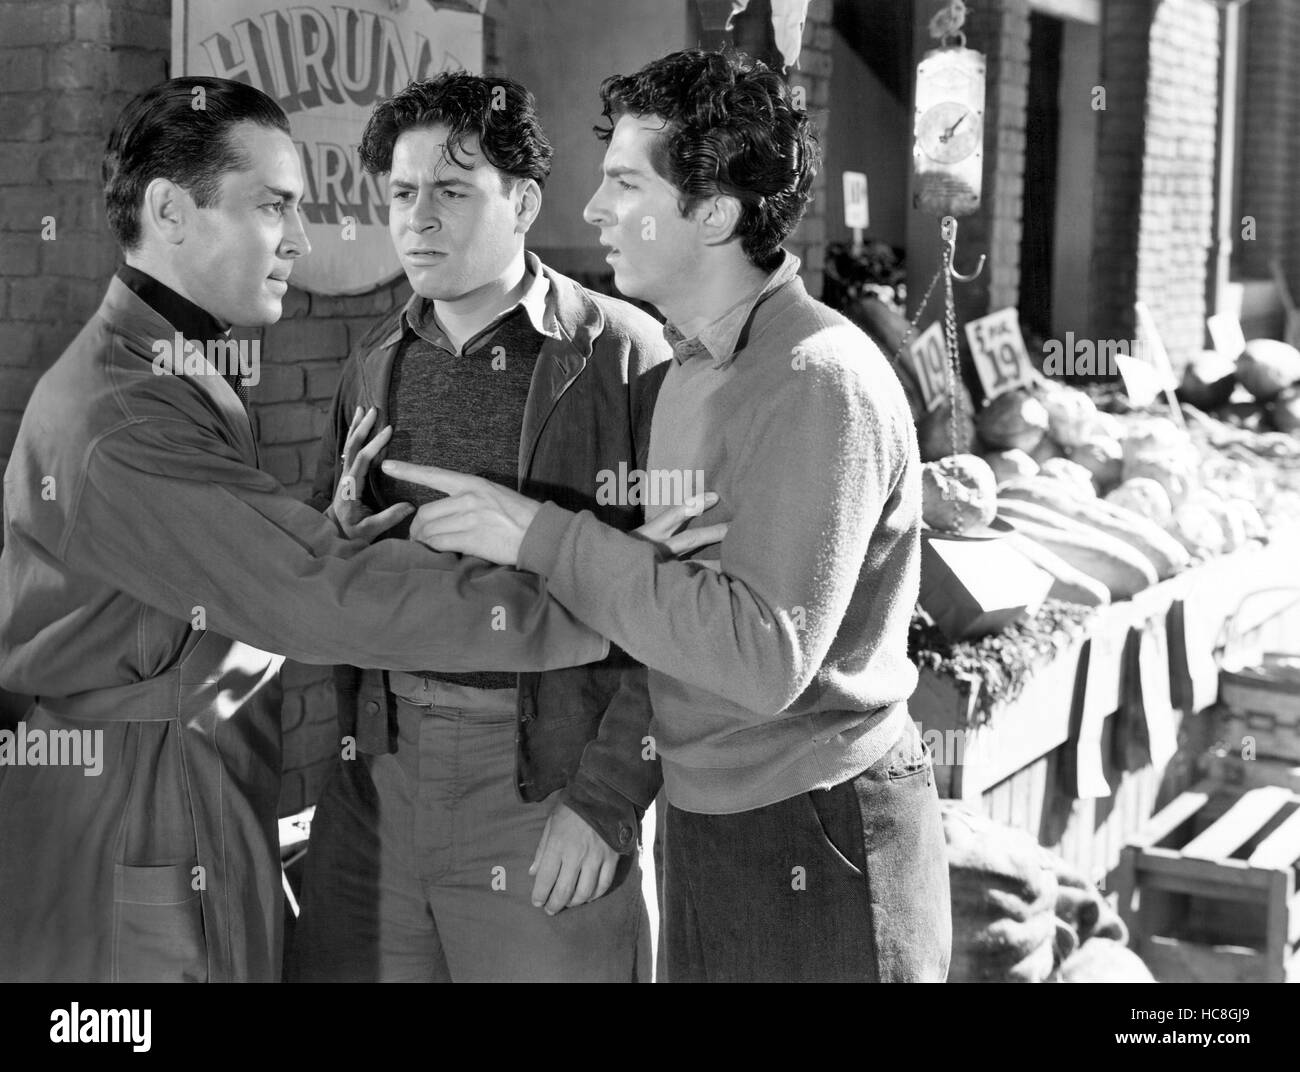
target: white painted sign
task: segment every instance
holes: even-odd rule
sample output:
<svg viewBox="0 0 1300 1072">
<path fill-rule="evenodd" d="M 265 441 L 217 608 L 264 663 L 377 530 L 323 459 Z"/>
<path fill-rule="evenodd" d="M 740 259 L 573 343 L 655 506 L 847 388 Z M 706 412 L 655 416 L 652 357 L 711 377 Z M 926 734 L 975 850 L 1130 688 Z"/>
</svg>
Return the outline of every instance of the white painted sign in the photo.
<svg viewBox="0 0 1300 1072">
<path fill-rule="evenodd" d="M 1223 357 L 1235 362 L 1245 349 L 1246 341 L 1240 321 L 1235 315 L 1225 313 L 1213 315 L 1207 318 L 1207 325 L 1215 350 Z"/>
<path fill-rule="evenodd" d="M 320 294 L 362 294 L 396 277 L 401 271 L 387 232 L 387 197 L 383 180 L 361 170 L 356 146 L 375 103 L 415 81 L 448 70 L 482 71 L 482 14 L 417 2 L 395 4 L 390 0 L 349 0 L 343 3 L 308 2 L 288 6 L 268 0 L 173 0 L 172 70 L 175 75 L 207 75 L 240 80 L 263 90 L 285 109 L 302 164 L 305 187 L 302 212 L 313 251 L 294 266 L 293 283 Z"/>
<path fill-rule="evenodd" d="M 852 229 L 866 229 L 869 225 L 868 184 L 866 173 L 852 171 L 845 171 L 842 176 L 845 226 Z"/>
<path fill-rule="evenodd" d="M 1138 333 L 1138 338 L 1141 344 L 1141 356 L 1151 364 L 1161 389 L 1172 391 L 1177 387 L 1178 383 L 1167 352 L 1151 311 L 1144 301 L 1135 303 Z"/>
<path fill-rule="evenodd" d="M 980 381 L 987 399 L 992 399 L 1003 393 L 1032 383 L 1036 378 L 1035 370 L 1030 362 L 1020 329 L 1017 309 L 1008 307 L 967 323 L 965 331 Z"/>
</svg>

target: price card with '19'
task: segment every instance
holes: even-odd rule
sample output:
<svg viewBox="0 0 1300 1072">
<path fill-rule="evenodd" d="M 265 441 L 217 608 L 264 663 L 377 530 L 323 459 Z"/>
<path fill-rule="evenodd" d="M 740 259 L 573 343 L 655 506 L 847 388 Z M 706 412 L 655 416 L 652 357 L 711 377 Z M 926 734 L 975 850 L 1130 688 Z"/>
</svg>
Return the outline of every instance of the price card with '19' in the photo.
<svg viewBox="0 0 1300 1072">
<path fill-rule="evenodd" d="M 923 403 L 927 411 L 934 411 L 948 394 L 949 363 L 943 333 L 938 321 L 929 326 L 909 347 L 909 353 L 921 390 Z"/>
<path fill-rule="evenodd" d="M 979 378 L 987 399 L 991 399 L 1012 389 L 1032 383 L 1035 379 L 1035 372 L 1029 360 L 1020 329 L 1017 311 L 1013 308 L 1007 308 L 966 323 L 965 330 Z"/>
</svg>

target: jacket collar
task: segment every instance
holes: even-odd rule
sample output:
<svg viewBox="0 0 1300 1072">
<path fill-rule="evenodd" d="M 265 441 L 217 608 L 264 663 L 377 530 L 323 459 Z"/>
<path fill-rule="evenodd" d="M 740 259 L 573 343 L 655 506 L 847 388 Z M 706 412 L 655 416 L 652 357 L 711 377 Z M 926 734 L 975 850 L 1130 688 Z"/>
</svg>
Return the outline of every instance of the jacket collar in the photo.
<svg viewBox="0 0 1300 1072">
<path fill-rule="evenodd" d="M 159 357 L 160 351 L 158 344 L 165 343 L 172 348 L 179 330 L 115 275 L 111 280 L 97 313 L 115 332 L 153 358 Z M 222 415 L 235 432 L 247 455 L 256 461 L 258 454 L 249 416 L 232 387 L 204 358 L 207 373 L 202 375 L 183 375 L 184 379 L 195 386 Z M 202 339 L 186 339 L 202 348 L 206 342 Z"/>
<path fill-rule="evenodd" d="M 558 400 L 582 371 L 592 354 L 595 341 L 604 332 L 605 320 L 602 310 L 583 287 L 534 258 L 536 266 L 544 276 L 548 286 L 548 309 L 557 332 L 544 340 L 535 365 L 524 413 L 520 437 L 518 461 L 520 485 L 530 469 L 538 440 Z M 364 403 L 378 408 L 376 427 L 382 427 L 387 421 L 387 401 L 393 361 L 408 332 L 404 307 L 389 317 L 389 328 L 361 358 L 361 378 L 370 398 Z M 371 481 L 377 467 L 371 467 Z"/>
</svg>

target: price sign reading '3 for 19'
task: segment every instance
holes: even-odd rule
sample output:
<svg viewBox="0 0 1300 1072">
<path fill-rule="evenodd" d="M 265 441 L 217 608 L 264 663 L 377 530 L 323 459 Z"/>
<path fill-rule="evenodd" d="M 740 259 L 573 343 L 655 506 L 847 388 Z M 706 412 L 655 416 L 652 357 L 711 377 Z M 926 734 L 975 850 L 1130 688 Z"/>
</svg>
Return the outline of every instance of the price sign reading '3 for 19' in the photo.
<svg viewBox="0 0 1300 1072">
<path fill-rule="evenodd" d="M 991 399 L 1012 389 L 1032 383 L 1036 376 L 1030 362 L 1020 329 L 1017 311 L 1013 308 L 1006 308 L 967 323 L 965 330 L 978 375 L 987 399 Z"/>
<path fill-rule="evenodd" d="M 935 410 L 947 395 L 948 386 L 949 365 L 943 333 L 940 324 L 936 320 L 909 347 L 909 354 L 921 389 L 923 404 L 928 412 Z"/>
</svg>

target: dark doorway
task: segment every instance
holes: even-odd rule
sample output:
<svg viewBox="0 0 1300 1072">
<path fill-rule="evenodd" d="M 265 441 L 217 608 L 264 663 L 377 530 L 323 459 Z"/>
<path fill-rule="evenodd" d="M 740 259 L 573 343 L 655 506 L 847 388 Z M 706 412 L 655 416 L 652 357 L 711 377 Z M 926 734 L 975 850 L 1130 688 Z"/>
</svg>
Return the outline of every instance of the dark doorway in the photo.
<svg viewBox="0 0 1300 1072">
<path fill-rule="evenodd" d="M 1058 100 L 1060 81 L 1063 26 L 1060 20 L 1037 13 L 1031 13 L 1030 64 L 1027 107 L 1022 233 L 1020 256 L 1019 314 L 1023 333 L 1045 339 L 1052 337 L 1052 290 L 1060 118 Z"/>
</svg>

